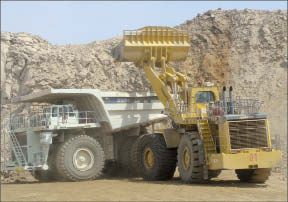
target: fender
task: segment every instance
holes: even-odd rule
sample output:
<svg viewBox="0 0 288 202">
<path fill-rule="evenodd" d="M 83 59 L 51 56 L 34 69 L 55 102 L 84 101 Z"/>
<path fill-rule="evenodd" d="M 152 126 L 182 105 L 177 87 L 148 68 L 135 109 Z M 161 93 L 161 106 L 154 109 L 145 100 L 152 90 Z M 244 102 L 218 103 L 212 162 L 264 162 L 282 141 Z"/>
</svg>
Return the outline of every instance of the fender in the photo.
<svg viewBox="0 0 288 202">
<path fill-rule="evenodd" d="M 180 133 L 174 128 L 169 128 L 167 129 L 159 129 L 155 130 L 155 133 L 163 135 L 167 148 L 177 148 L 179 144 L 181 133 Z"/>
</svg>

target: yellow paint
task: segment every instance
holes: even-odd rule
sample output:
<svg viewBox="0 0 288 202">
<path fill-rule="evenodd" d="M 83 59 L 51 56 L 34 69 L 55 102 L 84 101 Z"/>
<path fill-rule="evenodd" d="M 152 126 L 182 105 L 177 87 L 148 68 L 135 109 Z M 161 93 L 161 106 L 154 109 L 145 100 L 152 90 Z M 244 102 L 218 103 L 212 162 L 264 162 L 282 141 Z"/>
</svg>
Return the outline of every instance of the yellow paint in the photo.
<svg viewBox="0 0 288 202">
<path fill-rule="evenodd" d="M 188 170 L 190 168 L 191 156 L 191 155 L 188 148 L 186 147 L 185 147 L 182 153 L 182 158 L 184 159 L 183 166 L 184 164 L 184 169 Z"/>
<path fill-rule="evenodd" d="M 23 172 L 23 169 L 21 168 L 16 168 L 15 171 L 19 173 Z"/>
<path fill-rule="evenodd" d="M 151 148 L 150 147 L 146 147 L 144 150 L 144 164 L 146 168 L 150 170 L 154 168 L 155 161 L 154 154 Z"/>
<path fill-rule="evenodd" d="M 226 122 L 222 123 L 218 125 L 219 127 L 219 141 L 221 146 L 220 148 L 220 152 L 225 153 L 229 153 L 227 154 L 231 153 L 231 145 L 230 143 L 229 128 L 227 120 Z"/>
<path fill-rule="evenodd" d="M 213 170 L 224 169 L 248 169 L 254 167 L 252 166 L 257 166 L 257 168 L 270 168 L 274 167 L 278 165 L 281 159 L 281 154 L 280 150 L 267 151 L 251 150 L 249 152 L 232 154 L 227 154 L 223 153 L 219 154 L 213 154 L 209 155 L 209 169 Z"/>
<path fill-rule="evenodd" d="M 209 91 L 213 93 L 215 102 L 219 100 L 219 93 L 217 87 L 188 87 L 186 76 L 176 71 L 167 64 L 170 62 L 185 59 L 188 53 L 190 46 L 190 37 L 187 31 L 166 27 L 147 26 L 143 28 L 135 30 L 128 30 L 124 31 L 122 47 L 121 48 L 121 61 L 125 61 L 134 62 L 136 66 L 143 68 L 146 76 L 159 99 L 163 104 L 171 119 L 182 128 L 186 130 L 190 130 L 198 124 L 198 131 L 203 134 L 199 125 L 199 117 L 206 119 L 208 114 L 206 110 L 208 103 L 196 103 L 196 94 L 201 91 Z M 210 145 L 205 145 L 205 158 L 210 169 L 236 169 L 254 167 L 257 165 L 260 168 L 269 168 L 274 166 L 281 158 L 281 154 L 279 150 L 271 152 L 259 150 L 241 150 L 241 153 L 232 154 L 231 149 L 228 122 L 224 121 L 223 123 L 218 123 L 218 131 L 213 130 L 219 138 L 220 150 L 220 154 L 216 154 L 215 147 L 211 143 L 211 130 L 204 135 L 202 135 L 202 139 L 206 138 Z M 266 126 L 268 142 L 268 147 L 271 148 L 270 130 L 268 120 L 266 120 Z M 250 154 L 257 156 L 257 162 L 251 162 L 246 159 L 252 158 Z M 164 130 L 160 131 L 163 135 L 167 144 L 168 137 Z M 179 140 L 179 135 L 175 134 L 175 139 L 170 140 L 172 143 Z M 150 153 L 147 157 L 147 165 L 152 162 Z M 186 153 L 184 157 L 186 163 L 189 163 Z M 211 152 L 207 152 L 208 148 L 212 148 Z"/>
</svg>

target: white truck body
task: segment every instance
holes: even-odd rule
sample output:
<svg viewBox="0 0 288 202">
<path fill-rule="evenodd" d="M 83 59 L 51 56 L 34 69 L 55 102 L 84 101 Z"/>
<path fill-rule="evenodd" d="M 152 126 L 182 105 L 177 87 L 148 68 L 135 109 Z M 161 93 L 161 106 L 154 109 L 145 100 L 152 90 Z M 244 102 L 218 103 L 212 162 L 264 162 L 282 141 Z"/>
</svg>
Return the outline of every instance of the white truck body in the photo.
<svg viewBox="0 0 288 202">
<path fill-rule="evenodd" d="M 12 103 L 29 103 L 33 104 L 37 103 L 45 104 L 41 111 L 36 113 L 27 115 L 11 115 L 11 119 L 8 125 L 8 132 L 15 159 L 11 162 L 2 164 L 2 170 L 12 170 L 18 168 L 26 170 L 44 169 L 48 169 L 47 162 L 50 147 L 54 142 L 55 138 L 59 141 L 65 141 L 64 139 L 67 135 L 84 133 L 99 140 L 104 150 L 106 160 L 115 160 L 117 157 L 117 150 L 120 146 L 121 132 L 131 135 L 140 135 L 140 129 L 153 123 L 161 121 L 167 118 L 163 113 L 164 107 L 155 94 L 150 92 L 105 92 L 95 89 L 48 89 L 43 91 L 19 97 L 12 99 Z"/>
</svg>

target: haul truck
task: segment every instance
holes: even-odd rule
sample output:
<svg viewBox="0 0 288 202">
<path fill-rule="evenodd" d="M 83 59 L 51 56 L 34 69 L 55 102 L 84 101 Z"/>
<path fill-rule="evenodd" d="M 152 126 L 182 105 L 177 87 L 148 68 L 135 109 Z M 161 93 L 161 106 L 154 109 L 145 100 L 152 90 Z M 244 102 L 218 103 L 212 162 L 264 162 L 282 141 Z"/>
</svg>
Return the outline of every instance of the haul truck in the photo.
<svg viewBox="0 0 288 202">
<path fill-rule="evenodd" d="M 30 171 L 39 181 L 56 180 L 75 181 L 95 179 L 104 172 L 112 174 L 115 166 L 119 169 L 125 169 L 128 173 L 133 174 L 132 164 L 128 159 L 132 145 L 139 135 L 146 133 L 146 127 L 154 123 L 167 119 L 167 116 L 161 113 L 164 109 L 164 107 L 155 94 L 150 92 L 105 92 L 95 89 L 48 89 L 43 91 L 15 98 L 12 100 L 12 104 L 17 104 L 21 103 L 27 106 L 22 114 L 11 114 L 11 118 L 7 122 L 7 132 L 10 139 L 12 151 L 13 151 L 11 161 L 1 163 L 1 171 Z"/>
<path fill-rule="evenodd" d="M 269 123 L 266 114 L 258 113 L 261 102 L 256 99 L 233 99 L 231 86 L 229 90 L 230 98 L 226 97 L 226 87 L 223 87 L 222 96 L 218 93 L 218 88 L 209 83 L 199 87 L 190 87 L 186 76 L 174 70 L 168 63 L 174 61 L 184 59 L 187 55 L 190 45 L 189 32 L 166 27 L 157 27 L 149 26 L 140 29 L 124 31 L 123 41 L 113 49 L 112 53 L 115 59 L 121 62 L 134 62 L 136 66 L 143 70 L 153 89 L 165 108 L 165 112 L 169 117 L 173 127 L 163 129 L 141 136 L 137 142 L 134 158 L 137 163 L 135 168 L 145 180 L 167 180 L 172 177 L 177 164 L 182 181 L 186 183 L 202 182 L 219 175 L 221 170 L 234 169 L 240 181 L 264 183 L 268 178 L 272 167 L 277 165 L 281 158 L 281 151 L 272 149 L 270 136 Z"/>
</svg>

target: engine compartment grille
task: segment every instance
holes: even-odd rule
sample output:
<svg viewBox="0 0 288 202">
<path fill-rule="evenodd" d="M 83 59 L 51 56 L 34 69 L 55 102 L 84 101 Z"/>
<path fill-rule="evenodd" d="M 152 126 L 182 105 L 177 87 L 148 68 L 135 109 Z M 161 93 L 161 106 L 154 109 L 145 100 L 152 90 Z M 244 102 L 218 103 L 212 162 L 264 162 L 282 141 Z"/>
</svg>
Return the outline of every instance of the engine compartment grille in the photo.
<svg viewBox="0 0 288 202">
<path fill-rule="evenodd" d="M 241 120 L 229 121 L 228 123 L 229 127 L 230 139 L 231 149 L 253 148 L 259 148 L 268 147 L 268 141 L 266 129 L 266 123 L 265 119 L 255 119 L 251 120 Z"/>
</svg>

